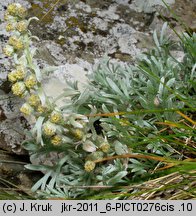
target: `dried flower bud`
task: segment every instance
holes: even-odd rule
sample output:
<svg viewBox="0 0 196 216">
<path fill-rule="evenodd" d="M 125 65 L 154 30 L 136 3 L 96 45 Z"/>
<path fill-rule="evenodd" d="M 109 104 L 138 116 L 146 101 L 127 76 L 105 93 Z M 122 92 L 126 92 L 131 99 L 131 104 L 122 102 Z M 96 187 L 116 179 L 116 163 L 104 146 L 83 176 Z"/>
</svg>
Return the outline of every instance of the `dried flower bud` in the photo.
<svg viewBox="0 0 196 216">
<path fill-rule="evenodd" d="M 9 22 L 6 26 L 6 31 L 8 32 L 16 30 L 15 29 L 15 25 L 14 24 L 10 22 L 10 24 Z"/>
<path fill-rule="evenodd" d="M 59 135 L 54 135 L 56 136 L 52 137 L 51 142 L 53 145 L 60 145 L 62 142 L 62 137 Z"/>
<path fill-rule="evenodd" d="M 38 107 L 36 106 L 40 105 L 41 102 L 39 96 L 38 96 L 34 94 L 32 94 L 28 99 L 29 104 L 34 107 Z"/>
<path fill-rule="evenodd" d="M 28 103 L 24 103 L 20 109 L 21 112 L 26 115 L 30 115 L 33 111 L 33 109 Z"/>
<path fill-rule="evenodd" d="M 12 90 L 13 94 L 17 95 L 18 96 L 23 96 L 24 92 L 25 94 L 26 89 L 25 84 L 22 82 L 18 82 L 14 84 L 13 83 Z"/>
<path fill-rule="evenodd" d="M 16 28 L 20 33 L 23 33 L 27 31 L 27 27 L 28 27 L 27 21 L 21 21 L 17 23 Z"/>
<path fill-rule="evenodd" d="M 27 78 L 25 81 L 25 83 L 26 87 L 30 89 L 36 86 L 37 82 L 36 77 L 33 75 L 31 75 L 28 77 Z"/>
<path fill-rule="evenodd" d="M 12 54 L 14 53 L 14 48 L 12 46 L 8 45 L 6 45 L 3 49 L 3 53 L 7 56 L 9 57 L 13 55 Z"/>
<path fill-rule="evenodd" d="M 50 120 L 52 123 L 60 123 L 62 121 L 63 117 L 61 113 L 62 112 L 56 111 L 54 111 L 51 113 Z"/>
<path fill-rule="evenodd" d="M 44 130 L 45 135 L 50 136 L 56 135 L 55 134 L 57 130 L 57 129 L 56 125 L 50 122 L 51 121 L 46 121 L 48 122 L 44 123 L 43 128 L 43 132 Z"/>
<path fill-rule="evenodd" d="M 100 147 L 99 145 L 100 150 L 104 152 L 105 153 L 107 153 L 110 148 L 110 146 L 108 142 L 104 142 L 102 143 L 101 143 Z"/>
<path fill-rule="evenodd" d="M 90 161 L 86 161 L 84 167 L 86 172 L 90 172 L 94 170 L 95 169 L 95 165 L 96 165 L 94 162 L 89 160 Z"/>
<path fill-rule="evenodd" d="M 90 140 L 88 140 L 84 142 L 83 145 L 83 150 L 85 150 L 87 152 L 95 152 L 97 147 L 96 148 L 96 144 L 95 146 Z"/>
</svg>

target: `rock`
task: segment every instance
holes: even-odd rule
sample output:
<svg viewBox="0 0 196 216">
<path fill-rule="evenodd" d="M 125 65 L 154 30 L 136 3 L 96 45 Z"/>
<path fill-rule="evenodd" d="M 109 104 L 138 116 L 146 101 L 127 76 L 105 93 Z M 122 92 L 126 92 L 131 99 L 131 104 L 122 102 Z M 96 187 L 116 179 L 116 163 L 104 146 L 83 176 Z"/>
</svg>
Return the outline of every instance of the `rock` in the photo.
<svg viewBox="0 0 196 216">
<path fill-rule="evenodd" d="M 9 152 L 14 152 L 17 154 L 26 154 L 28 153 L 21 148 L 21 143 L 23 142 L 25 138 L 25 134 L 24 130 L 28 128 L 29 126 L 26 119 L 20 114 L 19 109 L 22 103 L 23 102 L 14 97 L 10 94 L 6 94 L 1 91 L 0 98 L 0 112 L 1 110 L 0 117 L 0 123 L 1 121 L 0 128 L 0 148 L 8 151 Z"/>
<path fill-rule="evenodd" d="M 161 5 L 162 6 L 166 7 L 162 0 L 144 0 L 146 1 L 140 0 L 133 0 L 133 1 L 130 7 L 134 8 L 135 10 L 140 12 L 151 13 L 157 10 L 157 5 L 159 9 Z M 175 0 L 165 0 L 165 2 L 169 7 L 170 5 L 175 3 Z"/>
<path fill-rule="evenodd" d="M 29 162 L 28 158 L 23 156 L 18 156 L 11 154 L 6 153 L 8 152 L 3 152 L 3 155 L 1 152 L 0 157 L 0 171 L 1 181 L 3 184 L 3 180 L 8 181 L 2 186 L 4 187 L 0 189 L 2 194 L 4 189 L 7 193 L 8 191 L 9 190 L 5 187 L 11 186 L 13 187 L 9 187 L 10 191 L 10 193 L 19 192 L 23 192 L 23 196 L 25 192 L 26 193 L 30 195 L 31 193 L 30 188 L 44 175 L 39 172 L 36 172 L 25 169 L 24 166 L 25 165 Z M 10 190 L 15 186 L 13 185 L 17 185 L 16 190 L 17 188 L 17 191 L 13 190 L 16 189 Z"/>
</svg>

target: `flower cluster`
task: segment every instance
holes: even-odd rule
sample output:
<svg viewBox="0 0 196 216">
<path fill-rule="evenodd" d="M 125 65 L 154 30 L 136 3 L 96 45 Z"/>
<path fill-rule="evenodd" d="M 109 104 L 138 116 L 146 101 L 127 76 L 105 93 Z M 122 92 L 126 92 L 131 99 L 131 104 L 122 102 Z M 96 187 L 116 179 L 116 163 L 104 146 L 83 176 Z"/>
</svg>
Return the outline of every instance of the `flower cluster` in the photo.
<svg viewBox="0 0 196 216">
<path fill-rule="evenodd" d="M 30 75 L 26 78 L 25 83 L 26 87 L 29 89 L 33 89 L 37 84 L 37 80 L 35 76 L 36 75 Z"/>
<path fill-rule="evenodd" d="M 85 166 L 85 171 L 90 172 L 95 169 L 95 163 L 94 162 L 89 160 L 90 161 L 86 161 Z"/>
<path fill-rule="evenodd" d="M 50 122 L 50 121 L 46 121 L 48 122 L 45 122 L 43 126 L 43 130 L 45 135 L 50 137 L 54 135 L 55 135 L 55 134 L 57 130 L 57 129 L 56 125 Z"/>
<path fill-rule="evenodd" d="M 30 95 L 30 97 L 28 99 L 29 104 L 34 107 L 38 107 L 39 104 L 40 106 L 41 102 L 39 96 L 38 96 L 34 94 Z"/>
<path fill-rule="evenodd" d="M 26 75 L 26 71 L 23 65 L 19 65 L 21 66 L 17 66 L 15 70 L 11 71 L 8 75 L 8 78 L 10 82 L 16 82 L 20 80 L 23 80 L 24 79 Z"/>
<path fill-rule="evenodd" d="M 14 84 L 13 83 L 12 88 L 13 94 L 17 95 L 18 96 L 23 97 L 26 89 L 24 83 L 22 82 L 18 82 Z"/>
<path fill-rule="evenodd" d="M 24 44 L 21 37 L 13 36 L 12 35 L 9 39 L 8 44 L 13 47 L 16 51 L 20 51 L 20 50 L 24 49 Z"/>
<path fill-rule="evenodd" d="M 14 48 L 12 46 L 8 45 L 7 45 L 3 48 L 3 52 L 6 56 L 11 57 L 12 56 L 14 52 Z"/>
<path fill-rule="evenodd" d="M 5 55 L 9 56 L 16 55 L 16 59 L 17 59 L 15 67 L 8 75 L 8 79 L 12 84 L 12 91 L 14 95 L 25 98 L 25 103 L 21 106 L 20 111 L 26 116 L 34 116 L 37 122 L 40 116 L 43 120 L 41 127 L 41 137 L 55 147 L 64 144 L 71 143 L 73 148 L 79 148 L 83 153 L 85 163 L 84 164 L 84 170 L 89 173 L 95 169 L 95 160 L 103 158 L 105 154 L 109 153 L 110 146 L 106 139 L 103 139 L 101 135 L 96 138 L 91 135 L 93 134 L 89 132 L 88 118 L 83 115 L 75 114 L 74 113 L 70 114 L 65 117 L 64 113 L 52 102 L 45 95 L 40 93 L 42 86 L 40 79 L 37 79 L 37 73 L 35 65 L 35 60 L 33 64 L 33 56 L 30 49 L 31 39 L 31 34 L 28 30 L 28 26 L 30 21 L 25 19 L 26 13 L 26 9 L 17 3 L 10 4 L 5 15 L 5 19 L 7 22 L 6 30 L 11 33 L 8 43 L 4 49 Z"/>
<path fill-rule="evenodd" d="M 15 69 L 8 73 L 8 79 L 12 84 L 12 91 L 14 95 L 21 97 L 26 97 L 26 102 L 22 106 L 20 110 L 23 114 L 28 115 L 35 113 L 36 109 L 41 106 L 41 102 L 39 97 L 36 93 L 37 87 L 38 82 L 36 78 L 35 73 L 33 70 L 32 65 L 29 65 L 28 60 L 24 53 L 25 49 L 29 53 L 30 32 L 28 30 L 29 20 L 25 19 L 27 11 L 23 6 L 17 3 L 14 3 L 9 5 L 6 12 L 4 17 L 7 22 L 6 30 L 11 33 L 7 44 L 3 50 L 6 56 L 12 56 L 14 53 L 17 57 L 18 61 L 16 61 Z"/>
<path fill-rule="evenodd" d="M 18 3 L 13 3 L 9 5 L 8 4 L 7 12 L 5 16 L 5 20 L 9 19 L 9 15 L 10 16 L 21 18 L 22 18 L 22 19 L 26 17 L 27 12 L 25 8 L 20 4 Z"/>
<path fill-rule="evenodd" d="M 53 145 L 58 145 L 62 143 L 62 136 L 58 135 L 56 135 L 52 137 L 51 142 Z"/>
<path fill-rule="evenodd" d="M 24 103 L 20 109 L 20 111 L 26 115 L 30 115 L 33 111 L 33 109 L 28 103 Z"/>
<path fill-rule="evenodd" d="M 26 9 L 21 5 L 17 3 L 13 3 L 8 6 L 5 16 L 5 20 L 9 22 L 8 23 L 6 27 L 6 30 L 12 33 L 8 41 L 8 43 L 3 49 L 4 53 L 8 56 L 12 56 L 14 54 L 20 55 L 22 54 L 25 48 L 24 36 L 21 31 L 18 30 L 21 25 L 21 21 L 22 23 L 24 18 L 25 20 L 26 13 Z M 22 97 L 26 95 L 27 91 L 24 81 L 27 74 L 26 65 L 19 63 L 20 64 L 16 64 L 15 69 L 8 74 L 8 77 L 9 81 L 13 83 L 12 90 L 15 95 Z M 27 25 L 26 28 L 27 30 Z"/>
<path fill-rule="evenodd" d="M 25 47 L 25 45 L 23 41 L 24 35 L 26 32 L 28 28 L 28 23 L 25 19 L 27 12 L 25 8 L 21 5 L 18 3 L 14 3 L 9 5 L 5 14 L 4 19 L 8 22 L 6 26 L 6 30 L 9 32 L 13 32 L 14 35 L 9 38 L 8 45 L 5 46 L 3 50 L 4 54 L 8 56 L 9 57 L 13 55 L 15 53 L 22 52 L 22 51 Z"/>
<path fill-rule="evenodd" d="M 60 111 L 53 111 L 50 116 L 50 121 L 53 123 L 60 123 L 61 122 L 63 117 Z"/>
</svg>

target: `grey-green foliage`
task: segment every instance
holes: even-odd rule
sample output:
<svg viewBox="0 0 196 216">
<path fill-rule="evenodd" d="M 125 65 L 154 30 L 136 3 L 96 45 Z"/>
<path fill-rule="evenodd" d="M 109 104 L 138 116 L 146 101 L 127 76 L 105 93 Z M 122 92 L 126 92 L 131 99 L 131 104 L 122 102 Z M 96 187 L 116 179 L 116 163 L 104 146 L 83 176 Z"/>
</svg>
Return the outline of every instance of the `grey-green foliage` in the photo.
<svg viewBox="0 0 196 216">
<path fill-rule="evenodd" d="M 104 59 L 95 71 L 89 77 L 89 84 L 87 88 L 89 89 L 88 95 L 81 105 L 83 106 L 90 103 L 96 106 L 99 110 L 103 104 L 107 104 L 108 111 L 114 111 L 127 110 L 131 109 L 133 103 L 130 102 L 134 100 L 134 93 L 135 91 L 132 86 L 134 81 L 133 79 L 134 75 L 131 69 L 129 67 L 129 71 L 117 65 L 117 66 L 110 63 L 109 59 Z M 75 101 L 76 104 L 80 103 L 81 97 L 86 95 L 86 90 L 77 101 Z"/>
<path fill-rule="evenodd" d="M 184 81 L 184 85 L 183 85 L 185 93 L 187 90 L 189 94 L 193 96 L 195 96 L 196 88 L 196 33 L 193 33 L 192 37 L 187 34 L 184 34 L 182 40 L 181 45 L 185 54 L 183 61 L 181 75 Z M 196 106 L 196 103 L 193 103 L 193 106 Z"/>
<path fill-rule="evenodd" d="M 90 83 L 89 87 L 90 91 L 83 105 L 90 103 L 95 105 L 98 110 L 113 112 L 122 111 L 128 111 L 140 109 L 179 109 L 185 106 L 190 106 L 190 101 L 193 101 L 192 106 L 194 106 L 195 93 L 196 89 L 195 82 L 195 64 L 196 60 L 195 53 L 195 34 L 191 37 L 185 34 L 182 41 L 175 45 L 180 51 L 184 51 L 184 57 L 182 62 L 181 62 L 173 56 L 172 51 L 174 45 L 165 34 L 166 24 L 164 24 L 159 37 L 155 30 L 154 34 L 155 48 L 149 52 L 142 55 L 141 56 L 136 66 L 128 66 L 124 69 L 118 65 L 117 66 L 111 63 L 107 60 L 102 62 L 101 64 L 93 74 L 89 77 Z M 154 117 L 159 120 L 176 120 L 177 116 L 172 113 L 164 113 L 162 114 L 155 114 Z"/>
<path fill-rule="evenodd" d="M 156 33 L 154 36 L 156 43 L 156 48 L 142 57 L 139 67 L 140 71 L 144 74 L 146 78 L 147 86 L 143 90 L 143 98 L 148 98 L 151 102 L 150 110 L 153 108 L 151 95 L 155 94 L 154 97 L 158 97 L 160 103 L 159 106 L 163 108 L 181 108 L 185 105 L 190 106 L 190 101 L 193 101 L 192 106 L 194 106 L 195 92 L 196 91 L 195 84 L 195 70 L 194 66 L 196 61 L 196 56 L 194 52 L 195 48 L 195 33 L 191 38 L 187 35 L 183 35 L 183 40 L 178 45 L 180 50 L 184 50 L 184 57 L 182 62 L 180 62 L 171 54 L 172 48 L 172 44 L 168 42 L 163 42 L 163 40 L 158 41 Z M 165 118 L 175 120 L 171 115 Z"/>
<path fill-rule="evenodd" d="M 131 65 L 123 68 L 121 66 L 113 64 L 107 59 L 101 63 L 97 69 L 89 78 L 88 95 L 84 93 L 87 96 L 82 104 L 75 100 L 74 103 L 79 105 L 79 112 L 82 107 L 91 104 L 96 107 L 97 112 L 109 113 L 110 112 L 122 112 L 142 110 L 155 110 L 180 109 L 186 107 L 195 107 L 195 94 L 196 90 L 195 85 L 195 64 L 196 60 L 195 51 L 195 33 L 191 37 L 185 34 L 179 42 L 172 42 L 169 37 L 164 34 L 168 24 L 165 23 L 159 35 L 155 31 L 153 36 L 156 47 L 149 52 L 142 54 L 135 66 Z M 144 152 L 149 150 L 153 153 L 166 156 L 174 154 L 174 150 L 169 143 L 163 143 L 162 139 L 157 139 L 157 133 L 158 129 L 154 122 L 167 120 L 175 122 L 179 120 L 179 116 L 174 112 L 155 112 L 155 113 L 135 115 L 124 115 L 112 117 L 99 117 L 103 131 L 115 144 L 117 139 L 120 145 L 126 145 L 134 151 Z M 172 51 L 178 49 L 184 56 L 181 62 L 174 56 Z"/>
<path fill-rule="evenodd" d="M 28 169 L 41 170 L 46 174 L 34 187 L 35 190 L 40 188 L 47 192 L 47 196 L 68 197 L 76 197 L 80 195 L 87 195 L 89 192 L 88 185 L 108 186 L 112 186 L 120 184 L 126 184 L 132 178 L 136 176 L 143 176 L 149 171 L 163 164 L 150 160 L 126 159 L 118 159 L 105 162 L 98 164 L 93 172 L 85 172 L 84 167 L 85 159 L 95 159 L 130 153 L 152 153 L 167 157 L 174 155 L 176 159 L 182 157 L 174 150 L 172 142 L 166 142 L 159 134 L 159 128 L 154 122 L 168 120 L 177 122 L 180 116 L 173 112 L 163 112 L 164 110 L 178 109 L 186 107 L 194 106 L 195 90 L 195 34 L 191 37 L 184 34 L 184 40 L 177 44 L 178 48 L 184 51 L 184 57 L 181 63 L 171 54 L 173 43 L 163 34 L 167 26 L 165 23 L 159 36 L 154 32 L 155 48 L 149 52 L 142 55 L 137 64 L 124 67 L 112 64 L 108 59 L 104 60 L 89 78 L 89 84 L 84 92 L 79 93 L 76 84 L 70 83 L 70 90 L 72 94 L 72 100 L 70 105 L 61 108 L 65 113 L 68 108 L 79 114 L 89 114 L 119 112 L 141 111 L 138 115 L 128 114 L 100 117 L 98 116 L 89 118 L 86 127 L 85 139 L 89 139 L 98 146 L 100 136 L 98 136 L 98 130 L 94 125 L 98 120 L 101 133 L 107 139 L 110 144 L 110 150 L 107 154 L 100 151 L 89 153 L 82 150 L 82 145 L 83 141 L 76 142 L 72 141 L 62 147 L 55 147 L 49 144 L 44 140 L 46 146 L 39 149 L 35 144 L 27 142 L 24 146 L 32 153 L 32 157 L 37 157 L 38 153 L 50 158 L 49 152 L 57 152 L 60 156 L 53 166 L 39 165 L 29 165 Z M 163 110 L 159 112 L 143 112 L 143 110 L 156 110 L 158 109 Z M 78 127 L 76 119 L 72 123 L 70 119 L 70 125 Z"/>
<path fill-rule="evenodd" d="M 74 186 L 80 186 L 88 185 L 93 183 L 94 176 L 85 172 L 83 167 L 85 162 L 81 159 L 85 157 L 78 153 L 72 152 L 71 150 L 67 151 L 61 149 L 61 151 L 53 148 L 54 149 L 45 148 L 45 150 L 40 150 L 36 153 L 32 154 L 31 157 L 35 158 L 43 158 L 46 162 L 43 164 L 34 165 L 30 164 L 25 167 L 29 169 L 45 173 L 43 177 L 33 186 L 32 190 L 34 191 L 41 190 L 42 192 L 45 191 L 48 195 L 52 193 L 52 195 L 56 194 L 58 190 L 58 192 L 63 191 L 63 197 L 75 197 L 79 194 L 81 194 L 85 192 L 84 188 L 79 190 L 74 189 Z M 51 165 L 48 165 L 49 160 L 50 161 L 53 161 Z M 56 158 L 59 153 L 59 159 Z M 53 155 L 51 154 L 55 154 L 55 158 Z"/>
</svg>

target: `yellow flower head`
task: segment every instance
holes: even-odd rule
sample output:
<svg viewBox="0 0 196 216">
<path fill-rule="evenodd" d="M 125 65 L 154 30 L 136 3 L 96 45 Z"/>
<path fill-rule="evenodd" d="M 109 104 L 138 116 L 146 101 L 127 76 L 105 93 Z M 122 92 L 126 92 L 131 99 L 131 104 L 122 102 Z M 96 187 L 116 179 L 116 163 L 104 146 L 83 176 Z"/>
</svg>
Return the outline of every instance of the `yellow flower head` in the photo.
<svg viewBox="0 0 196 216">
<path fill-rule="evenodd" d="M 30 115 L 33 111 L 33 109 L 28 103 L 24 103 L 20 109 L 21 112 L 26 115 Z"/>
<path fill-rule="evenodd" d="M 92 161 L 88 160 L 87 162 L 86 160 L 84 167 L 86 172 L 90 172 L 95 169 L 95 163 Z"/>
<path fill-rule="evenodd" d="M 11 82 L 16 82 L 17 80 L 15 73 L 15 71 L 13 71 L 9 73 L 8 76 L 8 80 Z"/>
<path fill-rule="evenodd" d="M 52 123 L 60 123 L 61 122 L 63 117 L 61 113 L 62 112 L 54 111 L 51 113 L 50 120 Z"/>
<path fill-rule="evenodd" d="M 26 15 L 27 10 L 26 12 L 26 10 L 21 4 L 17 3 L 13 3 L 9 5 L 8 6 L 7 11 L 10 15 L 15 16 L 19 16 L 20 18 L 24 18 Z"/>
<path fill-rule="evenodd" d="M 27 22 L 28 21 L 21 21 L 17 23 L 16 28 L 19 32 L 23 33 L 27 31 L 27 25 L 28 27 Z"/>
<path fill-rule="evenodd" d="M 37 112 L 41 114 L 47 111 L 47 107 L 41 106 L 43 105 L 38 105 L 37 110 Z"/>
<path fill-rule="evenodd" d="M 8 41 L 8 44 L 14 47 L 14 49 L 19 50 L 23 49 L 24 47 L 24 45 L 21 39 L 15 36 L 11 36 Z"/>
<path fill-rule="evenodd" d="M 9 81 L 13 82 L 17 82 L 16 81 L 24 79 L 26 73 L 24 69 L 24 68 L 17 67 L 17 69 L 9 73 L 8 76 Z"/>
<path fill-rule="evenodd" d="M 17 14 L 16 12 L 17 16 L 19 16 L 21 18 L 25 18 L 27 14 L 27 10 L 23 7 L 22 6 L 18 7 L 17 12 Z"/>
<path fill-rule="evenodd" d="M 36 86 L 37 82 L 36 77 L 33 75 L 31 75 L 28 77 L 27 78 L 25 81 L 25 83 L 26 87 L 30 89 Z"/>
<path fill-rule="evenodd" d="M 18 67 L 15 73 L 16 75 L 17 80 L 20 80 L 25 78 L 26 72 L 24 69 L 25 68 L 22 68 Z"/>
<path fill-rule="evenodd" d="M 108 151 L 110 148 L 110 146 L 108 142 L 104 142 L 100 145 L 99 149 L 100 147 L 100 150 L 104 152 L 104 153 L 108 152 Z"/>
<path fill-rule="evenodd" d="M 36 106 L 40 105 L 40 100 L 39 96 L 38 96 L 34 94 L 32 94 L 28 99 L 29 104 L 34 107 L 38 107 Z"/>
<path fill-rule="evenodd" d="M 13 83 L 12 90 L 13 94 L 18 95 L 16 96 L 21 96 L 25 93 L 26 89 L 25 84 L 22 82 L 18 82 L 14 84 Z"/>
<path fill-rule="evenodd" d="M 43 128 L 44 134 L 48 136 L 52 136 L 55 135 L 57 129 L 56 125 L 50 122 L 51 121 L 46 121 L 48 122 L 44 123 Z"/>
<path fill-rule="evenodd" d="M 76 139 L 81 140 L 84 136 L 84 132 L 80 129 L 76 128 L 78 129 L 74 129 L 73 128 L 72 133 L 75 137 Z"/>
<path fill-rule="evenodd" d="M 12 54 L 14 53 L 14 48 L 12 46 L 8 45 L 6 45 L 3 49 L 3 53 L 7 56 L 9 57 L 13 55 Z"/>
<path fill-rule="evenodd" d="M 10 22 L 10 24 L 9 22 L 6 26 L 6 31 L 8 32 L 16 30 L 15 29 L 15 25 L 14 24 Z"/>
<path fill-rule="evenodd" d="M 11 36 L 8 41 L 9 45 L 13 45 L 12 46 L 17 42 L 18 38 L 19 37 L 13 36 Z"/>
<path fill-rule="evenodd" d="M 18 40 L 15 45 L 12 46 L 17 50 L 20 50 L 24 48 L 24 45 L 22 41 L 20 40 Z"/>
<path fill-rule="evenodd" d="M 57 145 L 61 144 L 62 140 L 62 137 L 58 135 L 54 135 L 56 136 L 52 137 L 51 142 L 53 145 Z"/>
<path fill-rule="evenodd" d="M 15 15 L 16 11 L 17 5 L 16 3 L 11 3 L 13 4 L 9 4 L 7 10 L 7 12 L 11 15 Z"/>
</svg>

